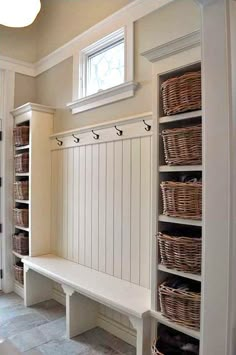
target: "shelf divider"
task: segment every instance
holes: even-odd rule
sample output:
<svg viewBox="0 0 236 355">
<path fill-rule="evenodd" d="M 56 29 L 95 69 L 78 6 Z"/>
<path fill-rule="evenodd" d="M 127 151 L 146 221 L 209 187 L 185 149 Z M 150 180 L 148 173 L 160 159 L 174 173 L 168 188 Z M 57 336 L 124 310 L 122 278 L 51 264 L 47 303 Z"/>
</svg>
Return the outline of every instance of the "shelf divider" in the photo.
<svg viewBox="0 0 236 355">
<path fill-rule="evenodd" d="M 200 339 L 200 331 L 194 330 L 193 329 L 182 326 L 174 322 L 173 322 L 161 314 L 161 312 L 155 311 L 151 310 L 153 311 L 150 311 L 152 317 L 158 321 L 160 323 L 178 331 L 185 334 L 190 336 L 196 339 Z"/>
<path fill-rule="evenodd" d="M 186 225 L 198 226 L 200 227 L 202 226 L 202 222 L 201 220 L 197 220 L 185 219 L 175 217 L 171 217 L 161 214 L 158 219 L 160 223 L 161 222 L 172 223 Z"/>
<path fill-rule="evenodd" d="M 189 273 L 182 272 L 175 269 L 171 269 L 161 264 L 158 264 L 158 270 L 164 272 L 175 275 L 186 278 L 200 282 L 202 281 L 201 275 L 200 275 Z"/>
<path fill-rule="evenodd" d="M 202 115 L 202 110 L 196 110 L 198 111 L 193 111 L 184 113 L 176 114 L 177 115 L 166 116 L 160 117 L 159 122 L 161 124 L 163 124 L 173 122 L 177 122 L 183 120 L 188 120 L 194 118 L 201 117 Z"/>
</svg>

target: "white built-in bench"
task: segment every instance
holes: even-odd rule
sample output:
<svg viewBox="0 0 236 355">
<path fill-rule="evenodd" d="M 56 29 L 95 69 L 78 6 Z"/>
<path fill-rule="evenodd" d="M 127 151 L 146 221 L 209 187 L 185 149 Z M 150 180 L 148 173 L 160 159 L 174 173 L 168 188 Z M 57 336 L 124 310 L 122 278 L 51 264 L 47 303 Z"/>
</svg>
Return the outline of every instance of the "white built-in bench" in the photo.
<svg viewBox="0 0 236 355">
<path fill-rule="evenodd" d="M 30 306 L 52 298 L 53 290 L 53 280 L 61 285 L 66 295 L 66 322 L 67 336 L 70 338 L 80 334 L 96 326 L 98 307 L 98 303 L 105 305 L 128 316 L 137 333 L 137 355 L 150 355 L 150 319 L 149 315 L 150 305 L 150 290 L 128 282 L 94 270 L 51 254 L 38 257 L 23 257 L 24 269 L 24 280 L 25 284 L 24 293 L 24 298 L 25 306 Z"/>
</svg>

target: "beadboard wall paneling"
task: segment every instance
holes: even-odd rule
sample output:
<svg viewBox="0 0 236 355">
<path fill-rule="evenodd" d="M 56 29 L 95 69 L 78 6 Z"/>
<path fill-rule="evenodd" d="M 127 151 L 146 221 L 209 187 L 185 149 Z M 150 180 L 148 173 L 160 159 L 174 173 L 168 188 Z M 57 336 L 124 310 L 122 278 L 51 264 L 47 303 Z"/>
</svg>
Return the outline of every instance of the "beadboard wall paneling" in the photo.
<svg viewBox="0 0 236 355">
<path fill-rule="evenodd" d="M 151 135 L 146 136 L 72 147 L 52 151 L 52 243 L 52 249 L 55 254 L 70 260 L 114 276 L 148 288 L 150 287 L 149 272 L 150 265 L 151 181 Z"/>
</svg>

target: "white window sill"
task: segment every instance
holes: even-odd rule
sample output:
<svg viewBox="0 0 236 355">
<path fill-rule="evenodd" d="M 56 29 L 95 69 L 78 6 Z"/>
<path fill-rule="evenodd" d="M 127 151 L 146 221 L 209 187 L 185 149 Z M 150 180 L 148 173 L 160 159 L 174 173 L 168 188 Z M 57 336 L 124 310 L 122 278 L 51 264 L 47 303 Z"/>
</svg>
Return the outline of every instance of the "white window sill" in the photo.
<svg viewBox="0 0 236 355">
<path fill-rule="evenodd" d="M 106 90 L 97 93 L 80 99 L 66 105 L 72 110 L 72 114 L 76 114 L 82 112 L 105 105 L 125 99 L 130 98 L 128 97 L 133 97 L 138 86 L 138 84 L 133 81 L 130 81 Z"/>
</svg>

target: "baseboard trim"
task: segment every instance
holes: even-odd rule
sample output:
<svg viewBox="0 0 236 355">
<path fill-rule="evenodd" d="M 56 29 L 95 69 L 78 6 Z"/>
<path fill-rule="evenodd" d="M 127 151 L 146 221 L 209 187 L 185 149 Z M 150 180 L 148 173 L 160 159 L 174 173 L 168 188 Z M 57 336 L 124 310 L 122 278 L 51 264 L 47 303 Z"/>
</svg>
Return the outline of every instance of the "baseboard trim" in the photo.
<svg viewBox="0 0 236 355">
<path fill-rule="evenodd" d="M 14 293 L 18 295 L 19 296 L 24 299 L 24 286 L 22 286 L 16 282 L 15 281 L 14 288 Z"/>
<path fill-rule="evenodd" d="M 100 313 L 99 314 L 97 320 L 97 326 L 103 329 L 124 341 L 133 346 L 136 346 L 136 334 L 135 330 L 129 328 L 118 322 L 114 321 L 114 320 L 107 317 Z M 54 299 L 59 303 L 65 306 L 66 302 L 65 295 L 60 290 L 54 289 L 53 290 L 53 299 Z"/>
<path fill-rule="evenodd" d="M 135 330 L 129 329 L 131 328 L 126 327 L 122 324 L 111 319 L 99 313 L 97 320 L 97 325 L 101 328 L 112 334 L 122 340 L 135 347 L 136 347 L 136 334 Z"/>
<path fill-rule="evenodd" d="M 56 289 L 53 289 L 53 299 L 56 300 L 56 301 L 64 306 L 66 306 L 66 299 L 64 293 L 63 293 Z"/>
</svg>

